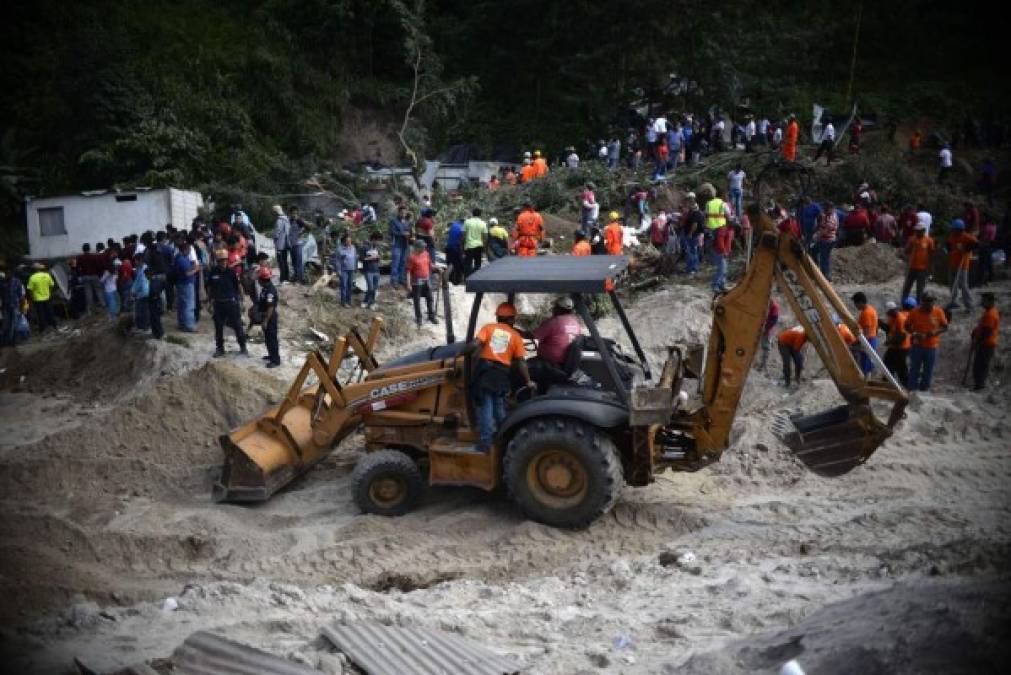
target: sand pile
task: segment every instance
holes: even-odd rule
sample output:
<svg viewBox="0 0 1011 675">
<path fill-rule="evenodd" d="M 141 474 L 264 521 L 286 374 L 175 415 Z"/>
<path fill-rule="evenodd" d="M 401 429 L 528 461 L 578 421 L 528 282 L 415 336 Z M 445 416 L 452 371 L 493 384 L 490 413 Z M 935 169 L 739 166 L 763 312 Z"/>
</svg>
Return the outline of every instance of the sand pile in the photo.
<svg viewBox="0 0 1011 675">
<path fill-rule="evenodd" d="M 182 377 L 167 378 L 149 387 L 142 386 L 114 410 L 97 416 L 74 429 L 53 433 L 37 443 L 21 448 L 0 474 L 0 489 L 9 496 L 18 493 L 37 498 L 47 493 L 77 496 L 131 493 L 137 495 L 171 494 L 181 489 L 180 478 L 221 460 L 216 437 L 260 413 L 280 398 L 284 384 L 234 363 L 207 363 Z M 107 357 L 104 364 L 90 365 L 90 370 L 113 369 Z M 27 423 L 46 424 L 45 418 Z"/>
<path fill-rule="evenodd" d="M 861 246 L 837 248 L 832 252 L 832 276 L 834 284 L 857 283 L 879 283 L 889 281 L 904 273 L 905 263 L 897 249 L 888 244 L 868 243 Z"/>
</svg>

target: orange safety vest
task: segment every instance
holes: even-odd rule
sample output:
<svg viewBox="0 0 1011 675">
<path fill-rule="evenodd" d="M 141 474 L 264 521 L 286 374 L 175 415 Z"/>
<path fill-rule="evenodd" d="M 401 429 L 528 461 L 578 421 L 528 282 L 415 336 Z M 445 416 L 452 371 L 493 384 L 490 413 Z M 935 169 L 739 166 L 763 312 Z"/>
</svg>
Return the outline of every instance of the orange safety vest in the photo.
<svg viewBox="0 0 1011 675">
<path fill-rule="evenodd" d="M 543 219 L 540 214 L 531 209 L 522 211 L 517 218 L 514 233 L 518 256 L 531 256 L 536 255 L 537 248 L 543 236 Z"/>
<path fill-rule="evenodd" d="M 533 160 L 532 165 L 535 171 L 534 176 L 538 178 L 546 176 L 548 173 L 548 168 L 546 160 L 542 157 Z"/>
</svg>

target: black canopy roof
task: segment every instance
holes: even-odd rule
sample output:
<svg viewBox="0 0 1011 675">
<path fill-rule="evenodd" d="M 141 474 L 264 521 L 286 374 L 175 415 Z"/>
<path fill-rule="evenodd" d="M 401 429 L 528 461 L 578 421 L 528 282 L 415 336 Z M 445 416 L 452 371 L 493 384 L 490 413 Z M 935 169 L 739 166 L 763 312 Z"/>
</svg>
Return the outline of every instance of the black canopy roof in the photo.
<svg viewBox="0 0 1011 675">
<path fill-rule="evenodd" d="M 627 268 L 628 260 L 625 256 L 573 256 L 569 255 L 551 256 L 514 256 L 502 258 L 483 267 L 466 279 L 466 290 L 470 292 L 527 293 L 604 293 L 606 280 L 615 277 Z"/>
</svg>

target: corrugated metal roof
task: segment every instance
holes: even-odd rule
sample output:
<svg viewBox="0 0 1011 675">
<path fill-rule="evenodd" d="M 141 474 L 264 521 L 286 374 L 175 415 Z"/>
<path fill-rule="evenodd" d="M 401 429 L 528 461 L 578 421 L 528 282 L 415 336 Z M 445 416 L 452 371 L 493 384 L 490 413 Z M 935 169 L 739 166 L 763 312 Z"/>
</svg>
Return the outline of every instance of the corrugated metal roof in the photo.
<svg viewBox="0 0 1011 675">
<path fill-rule="evenodd" d="M 270 654 L 261 650 L 228 640 L 204 631 L 199 631 L 189 636 L 173 654 L 174 672 L 183 675 L 322 675 L 319 671 Z"/>
<path fill-rule="evenodd" d="M 366 623 L 341 624 L 335 623 L 323 627 L 321 633 L 369 675 L 506 675 L 520 672 L 520 668 L 510 659 L 452 633 L 415 627 L 400 627 Z"/>
<path fill-rule="evenodd" d="M 602 255 L 582 256 L 550 255 L 546 256 L 509 256 L 484 266 L 466 279 L 466 291 L 471 292 L 574 293 L 604 293 L 605 280 L 614 278 L 626 269 L 629 260 L 624 256 L 608 256 Z"/>
</svg>

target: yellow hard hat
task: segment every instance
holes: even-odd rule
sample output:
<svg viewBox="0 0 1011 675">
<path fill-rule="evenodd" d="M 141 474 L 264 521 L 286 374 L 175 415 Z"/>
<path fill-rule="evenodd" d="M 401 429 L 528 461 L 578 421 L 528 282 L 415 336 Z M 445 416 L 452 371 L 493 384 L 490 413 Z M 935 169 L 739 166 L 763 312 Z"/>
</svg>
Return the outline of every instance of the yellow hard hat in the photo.
<svg viewBox="0 0 1011 675">
<path fill-rule="evenodd" d="M 541 151 L 539 150 L 535 150 L 534 152 L 534 156 L 539 157 L 541 156 Z"/>
<path fill-rule="evenodd" d="M 616 221 L 620 219 L 620 215 L 617 211 L 612 211 L 609 213 L 609 217 L 610 221 Z"/>
</svg>

